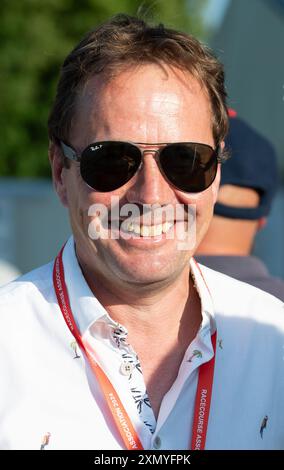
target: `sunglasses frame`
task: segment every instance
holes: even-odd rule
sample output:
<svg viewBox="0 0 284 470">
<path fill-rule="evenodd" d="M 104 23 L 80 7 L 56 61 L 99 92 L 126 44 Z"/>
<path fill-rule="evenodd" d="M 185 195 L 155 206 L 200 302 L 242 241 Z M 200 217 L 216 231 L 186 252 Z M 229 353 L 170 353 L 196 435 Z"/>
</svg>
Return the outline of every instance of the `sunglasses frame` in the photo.
<svg viewBox="0 0 284 470">
<path fill-rule="evenodd" d="M 134 146 L 140 151 L 141 155 L 141 162 L 138 168 L 134 174 L 130 179 L 138 172 L 141 167 L 143 163 L 143 158 L 145 153 L 154 153 L 156 157 L 154 157 L 158 164 L 160 170 L 162 174 L 168 183 L 180 191 L 189 193 L 192 191 L 184 191 L 171 182 L 165 173 L 161 165 L 160 166 L 159 156 L 165 147 L 178 144 L 185 145 L 199 145 L 204 146 L 210 148 L 214 152 L 212 156 L 216 156 L 217 163 L 223 163 L 224 159 L 222 158 L 222 154 L 220 145 L 217 145 L 215 149 L 211 146 L 207 144 L 196 142 L 183 142 L 161 143 L 145 143 L 141 142 L 119 141 L 114 140 L 108 141 L 100 141 L 89 144 L 79 155 L 73 148 L 73 147 L 67 144 L 63 141 L 59 139 L 60 146 L 65 157 L 73 161 L 81 163 L 82 159 L 82 156 L 88 148 L 103 144 L 118 143 L 129 144 Z M 146 149 L 142 150 L 138 145 L 156 146 L 158 145 L 163 147 L 157 149 Z M 103 192 L 91 187 L 88 183 L 84 181 L 90 188 L 96 191 Z M 216 176 L 216 174 L 212 182 L 208 187 L 210 187 L 214 180 Z M 129 180 L 124 183 L 125 185 Z M 104 191 L 107 192 L 112 192 L 110 191 Z"/>
</svg>

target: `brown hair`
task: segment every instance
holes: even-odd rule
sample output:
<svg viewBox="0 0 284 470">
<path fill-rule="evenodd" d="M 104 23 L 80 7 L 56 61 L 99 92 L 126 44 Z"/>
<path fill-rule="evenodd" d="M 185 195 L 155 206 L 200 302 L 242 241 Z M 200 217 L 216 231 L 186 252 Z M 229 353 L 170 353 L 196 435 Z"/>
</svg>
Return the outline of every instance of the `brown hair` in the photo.
<svg viewBox="0 0 284 470">
<path fill-rule="evenodd" d="M 224 85 L 224 74 L 223 67 L 210 50 L 191 35 L 166 28 L 161 24 L 154 26 L 147 24 L 144 20 L 124 14 L 118 14 L 97 28 L 89 32 L 65 59 L 61 71 L 55 99 L 48 121 L 49 138 L 53 141 L 64 140 L 68 141 L 77 97 L 78 97 L 83 87 L 93 75 L 103 73 L 107 80 L 122 71 L 125 67 L 149 63 L 166 64 L 187 70 L 200 80 L 207 90 L 211 103 L 213 120 L 212 125 L 213 135 L 216 146 L 224 139 L 228 128 L 228 120 L 226 104 L 226 93 Z"/>
</svg>

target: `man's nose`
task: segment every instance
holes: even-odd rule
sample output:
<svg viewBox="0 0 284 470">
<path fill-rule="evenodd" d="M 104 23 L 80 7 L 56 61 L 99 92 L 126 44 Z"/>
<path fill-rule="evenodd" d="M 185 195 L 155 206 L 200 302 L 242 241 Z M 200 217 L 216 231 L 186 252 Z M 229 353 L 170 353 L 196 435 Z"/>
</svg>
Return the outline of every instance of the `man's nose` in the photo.
<svg viewBox="0 0 284 470">
<path fill-rule="evenodd" d="M 127 192 L 127 198 L 129 203 L 144 204 L 158 204 L 162 205 L 171 203 L 174 199 L 173 190 L 163 176 L 158 166 L 155 156 L 156 152 L 148 150 L 143 153 L 142 164 L 137 174 L 135 175 L 133 185 L 130 186 Z"/>
</svg>

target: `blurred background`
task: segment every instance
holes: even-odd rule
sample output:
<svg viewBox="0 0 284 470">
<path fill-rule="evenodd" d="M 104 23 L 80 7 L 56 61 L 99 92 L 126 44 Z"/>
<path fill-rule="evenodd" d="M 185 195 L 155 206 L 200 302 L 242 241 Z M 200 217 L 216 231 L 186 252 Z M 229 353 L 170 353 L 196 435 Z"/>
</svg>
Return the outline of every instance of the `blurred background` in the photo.
<svg viewBox="0 0 284 470">
<path fill-rule="evenodd" d="M 0 257 L 3 272 L 11 264 L 17 268 L 13 275 L 26 272 L 53 259 L 70 232 L 66 210 L 61 206 L 53 191 L 47 154 L 48 143 L 47 132 L 47 119 L 54 95 L 60 66 L 64 58 L 86 32 L 115 13 L 122 12 L 136 14 L 138 10 L 146 19 L 164 23 L 168 26 L 190 32 L 213 48 L 216 54 L 225 65 L 229 106 L 237 110 L 238 114 L 272 141 L 277 150 L 281 175 L 281 183 L 267 226 L 258 234 L 254 251 L 266 264 L 272 274 L 284 278 L 284 63 L 283 49 L 284 41 L 284 0 L 143 0 L 43 0 L 2 0 L 0 22 L 0 75 L 1 79 L 0 98 L 0 127 L 1 131 L 0 162 Z"/>
</svg>

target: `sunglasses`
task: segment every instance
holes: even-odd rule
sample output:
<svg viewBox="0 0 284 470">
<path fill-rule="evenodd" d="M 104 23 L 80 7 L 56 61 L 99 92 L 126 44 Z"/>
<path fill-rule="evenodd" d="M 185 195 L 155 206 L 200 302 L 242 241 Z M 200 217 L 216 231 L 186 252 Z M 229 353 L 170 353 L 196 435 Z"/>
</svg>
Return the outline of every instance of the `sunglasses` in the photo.
<svg viewBox="0 0 284 470">
<path fill-rule="evenodd" d="M 184 192 L 197 193 L 205 190 L 212 184 L 216 176 L 218 164 L 222 162 L 220 146 L 215 149 L 206 144 L 187 142 L 164 144 L 156 144 L 134 143 L 118 141 L 107 141 L 95 142 L 87 147 L 79 154 L 70 146 L 60 141 L 61 148 L 65 157 L 80 163 L 81 178 L 86 182 L 89 187 L 100 192 L 107 192 L 115 190 L 126 184 L 138 171 L 141 167 L 144 153 L 155 153 L 157 163 L 162 174 L 169 184 Z M 157 151 L 152 149 L 142 150 L 137 145 L 162 145 Z"/>
</svg>

